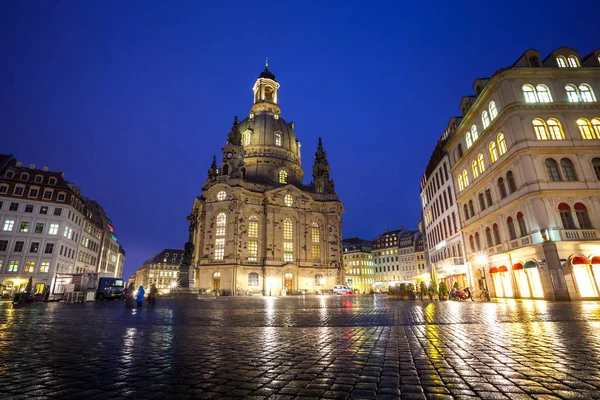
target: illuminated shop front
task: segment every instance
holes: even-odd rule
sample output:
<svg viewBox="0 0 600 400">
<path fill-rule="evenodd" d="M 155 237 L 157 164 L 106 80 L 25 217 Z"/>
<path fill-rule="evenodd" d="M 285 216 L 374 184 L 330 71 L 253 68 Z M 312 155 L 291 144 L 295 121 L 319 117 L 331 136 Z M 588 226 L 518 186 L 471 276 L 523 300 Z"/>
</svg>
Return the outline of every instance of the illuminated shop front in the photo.
<svg viewBox="0 0 600 400">
<path fill-rule="evenodd" d="M 583 256 L 577 256 L 572 259 L 571 262 L 574 280 L 581 298 L 594 298 L 599 296 L 600 282 L 600 256 L 595 256 L 590 260 Z"/>
<path fill-rule="evenodd" d="M 436 272 L 437 276 L 439 282 L 445 282 L 449 290 L 453 288 L 456 282 L 459 288 L 460 289 L 473 286 L 469 283 L 469 279 L 467 273 L 467 265 L 449 265 L 447 266 L 443 266 L 438 268 Z"/>
<path fill-rule="evenodd" d="M 524 264 L 520 262 L 513 265 L 512 269 L 519 292 L 520 298 L 544 298 L 544 292 L 541 277 L 537 263 L 534 261 L 528 261 Z"/>
<path fill-rule="evenodd" d="M 493 267 L 489 271 L 493 281 L 494 287 L 496 293 L 496 297 L 506 297 L 510 298 L 514 297 L 514 292 L 510 272 L 506 266 L 501 266 L 499 267 Z"/>
</svg>

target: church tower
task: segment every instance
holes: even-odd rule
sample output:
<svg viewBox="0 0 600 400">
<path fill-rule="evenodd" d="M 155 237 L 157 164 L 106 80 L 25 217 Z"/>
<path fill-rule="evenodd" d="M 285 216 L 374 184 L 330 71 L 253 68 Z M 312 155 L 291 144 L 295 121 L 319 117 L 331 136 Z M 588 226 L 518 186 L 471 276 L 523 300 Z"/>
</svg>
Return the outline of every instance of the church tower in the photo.
<svg viewBox="0 0 600 400">
<path fill-rule="evenodd" d="M 214 157 L 200 195 L 196 197 L 189 220 L 193 254 L 192 271 L 189 281 L 196 283 L 196 289 L 205 292 L 227 292 L 234 295 L 248 293 L 274 295 L 302 290 L 307 293 L 317 293 L 330 290 L 334 284 L 343 284 L 341 236 L 341 217 L 343 206 L 336 193 L 330 175 L 331 170 L 320 138 L 313 168 L 313 182 L 307 185 L 303 183 L 304 172 L 301 167 L 300 144 L 295 132 L 295 123 L 284 121 L 279 103 L 279 84 L 267 64 L 253 86 L 253 103 L 247 116 L 240 121 L 235 117 L 224 147 L 220 164 Z"/>
</svg>

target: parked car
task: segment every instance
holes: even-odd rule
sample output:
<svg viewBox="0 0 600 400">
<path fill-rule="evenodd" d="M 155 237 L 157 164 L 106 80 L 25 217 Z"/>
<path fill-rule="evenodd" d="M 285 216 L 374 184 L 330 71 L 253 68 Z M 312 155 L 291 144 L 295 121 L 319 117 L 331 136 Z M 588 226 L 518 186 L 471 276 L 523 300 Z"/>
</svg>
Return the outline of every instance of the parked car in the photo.
<svg viewBox="0 0 600 400">
<path fill-rule="evenodd" d="M 354 293 L 354 291 L 347 286 L 345 285 L 334 285 L 333 289 L 333 293 L 336 294 L 343 294 Z"/>
<path fill-rule="evenodd" d="M 124 290 L 124 282 L 122 279 L 110 277 L 101 277 L 99 280 L 96 298 L 101 301 L 107 299 L 115 299 L 119 300 L 122 298 Z"/>
</svg>

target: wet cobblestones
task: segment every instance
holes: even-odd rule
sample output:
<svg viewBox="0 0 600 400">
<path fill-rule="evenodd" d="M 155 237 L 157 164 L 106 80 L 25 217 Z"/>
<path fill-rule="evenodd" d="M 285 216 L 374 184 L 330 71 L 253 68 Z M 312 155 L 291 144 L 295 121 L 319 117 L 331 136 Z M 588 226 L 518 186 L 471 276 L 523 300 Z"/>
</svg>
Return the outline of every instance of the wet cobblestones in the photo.
<svg viewBox="0 0 600 400">
<path fill-rule="evenodd" d="M 229 398 L 276 399 L 317 398 L 340 399 L 349 398 L 464 399 L 476 397 L 487 399 L 600 399 L 600 304 L 595 302 L 569 303 L 551 303 L 540 301 L 510 301 L 489 303 L 419 302 L 388 301 L 385 297 L 317 297 L 301 298 L 227 298 L 180 301 L 163 299 L 155 309 L 126 310 L 120 302 L 93 303 L 76 305 L 38 304 L 12 309 L 8 303 L 0 303 L 0 398 L 61 398 L 84 399 L 136 398 L 155 399 Z"/>
</svg>

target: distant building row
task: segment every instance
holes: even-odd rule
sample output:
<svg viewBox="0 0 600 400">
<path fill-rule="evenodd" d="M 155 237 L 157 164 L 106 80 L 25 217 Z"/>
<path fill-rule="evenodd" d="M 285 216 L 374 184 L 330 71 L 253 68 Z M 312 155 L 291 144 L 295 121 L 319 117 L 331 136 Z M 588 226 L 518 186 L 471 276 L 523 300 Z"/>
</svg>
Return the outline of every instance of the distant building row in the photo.
<svg viewBox="0 0 600 400">
<path fill-rule="evenodd" d="M 372 241 L 356 238 L 344 239 L 342 243 L 343 249 L 343 259 L 346 284 L 350 287 L 362 293 L 373 291 L 386 290 L 388 286 L 404 282 L 411 282 L 415 283 L 419 280 L 428 279 L 426 271 L 426 259 L 423 239 L 420 231 L 410 231 L 403 227 L 397 230 L 384 232 Z"/>
<path fill-rule="evenodd" d="M 108 276 L 121 277 L 126 253 L 117 240 L 112 223 L 103 209 L 98 203 L 83 196 L 77 186 L 66 181 L 62 172 L 53 172 L 46 166 L 38 170 L 35 164 L 25 166 L 11 155 L 0 155 L 0 292 L 5 295 L 21 289 L 32 276 L 35 293 L 41 293 L 47 289 L 54 293 L 61 293 L 64 289 L 64 284 L 69 283 L 73 273 L 98 272 Z"/>
<path fill-rule="evenodd" d="M 537 50 L 528 50 L 510 67 L 498 70 L 492 77 L 476 79 L 474 83 L 475 96 L 464 97 L 460 104 L 461 116 L 452 117 L 432 155 L 421 182 L 421 197 L 430 264 L 440 277 L 458 277 L 477 290 L 488 286 L 492 296 L 514 298 L 544 298 L 550 300 L 572 300 L 598 298 L 600 293 L 600 144 L 600 49 L 580 58 L 577 50 L 561 47 L 542 61 Z"/>
</svg>

